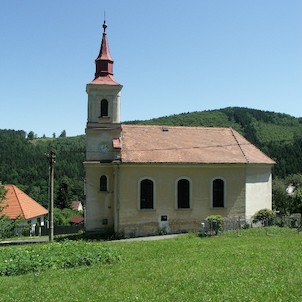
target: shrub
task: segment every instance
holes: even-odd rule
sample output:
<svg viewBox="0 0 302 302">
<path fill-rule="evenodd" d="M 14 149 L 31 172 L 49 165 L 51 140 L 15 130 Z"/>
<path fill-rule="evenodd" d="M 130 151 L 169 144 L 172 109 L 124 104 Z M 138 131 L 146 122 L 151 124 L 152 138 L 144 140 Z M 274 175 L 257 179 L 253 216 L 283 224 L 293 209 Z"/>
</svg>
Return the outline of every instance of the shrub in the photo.
<svg viewBox="0 0 302 302">
<path fill-rule="evenodd" d="M 251 217 L 253 218 L 253 222 L 262 222 L 262 223 L 267 225 L 271 225 L 274 217 L 275 217 L 275 212 L 271 210 L 267 209 L 262 209 L 258 211 Z"/>
<path fill-rule="evenodd" d="M 211 215 L 206 218 L 210 225 L 210 229 L 214 231 L 217 235 L 218 231 L 223 231 L 223 217 L 220 215 Z"/>
<path fill-rule="evenodd" d="M 50 269 L 65 269 L 80 266 L 89 266 L 97 264 L 110 264 L 119 261 L 120 257 L 118 253 L 112 248 L 102 246 L 98 243 L 79 241 L 71 241 L 67 240 L 57 243 L 12 247 L 2 248 L 0 251 L 0 276 L 8 276 L 25 274 L 31 272 L 38 273 Z"/>
</svg>

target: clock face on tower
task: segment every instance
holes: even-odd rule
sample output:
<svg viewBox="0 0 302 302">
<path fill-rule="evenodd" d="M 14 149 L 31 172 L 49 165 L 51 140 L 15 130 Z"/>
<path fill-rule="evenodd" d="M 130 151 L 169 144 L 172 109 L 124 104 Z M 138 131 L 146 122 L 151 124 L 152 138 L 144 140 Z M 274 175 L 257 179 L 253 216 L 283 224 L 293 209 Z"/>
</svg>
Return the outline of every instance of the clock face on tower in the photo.
<svg viewBox="0 0 302 302">
<path fill-rule="evenodd" d="M 109 146 L 106 144 L 100 144 L 99 149 L 99 151 L 103 154 L 105 154 L 109 152 Z"/>
</svg>

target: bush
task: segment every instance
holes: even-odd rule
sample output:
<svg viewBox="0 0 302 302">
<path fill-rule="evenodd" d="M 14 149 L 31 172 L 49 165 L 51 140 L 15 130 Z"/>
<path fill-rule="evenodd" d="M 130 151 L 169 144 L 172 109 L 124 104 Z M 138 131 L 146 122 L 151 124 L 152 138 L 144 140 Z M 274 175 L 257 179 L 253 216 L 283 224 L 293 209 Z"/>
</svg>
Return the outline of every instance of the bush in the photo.
<svg viewBox="0 0 302 302">
<path fill-rule="evenodd" d="M 220 215 L 211 215 L 206 218 L 210 225 L 210 229 L 212 229 L 217 235 L 218 231 L 223 231 L 223 217 Z"/>
<path fill-rule="evenodd" d="M 37 273 L 50 269 L 65 269 L 80 266 L 88 266 L 98 264 L 109 264 L 119 261 L 120 257 L 114 249 L 107 247 L 103 247 L 98 243 L 79 241 L 71 241 L 68 240 L 56 243 L 3 248 L 0 251 L 0 276 L 22 275 L 30 272 Z"/>
<path fill-rule="evenodd" d="M 262 209 L 258 211 L 251 217 L 253 218 L 253 222 L 261 222 L 266 225 L 271 225 L 274 217 L 275 217 L 275 212 L 271 210 L 267 209 Z"/>
</svg>

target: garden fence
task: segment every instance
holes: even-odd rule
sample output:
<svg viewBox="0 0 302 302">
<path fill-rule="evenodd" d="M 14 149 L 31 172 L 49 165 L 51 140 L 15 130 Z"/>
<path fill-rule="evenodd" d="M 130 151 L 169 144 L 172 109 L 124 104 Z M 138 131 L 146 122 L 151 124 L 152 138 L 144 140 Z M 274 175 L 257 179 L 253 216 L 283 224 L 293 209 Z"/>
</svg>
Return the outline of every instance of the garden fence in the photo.
<svg viewBox="0 0 302 302">
<path fill-rule="evenodd" d="M 222 232 L 233 230 L 237 230 L 250 228 L 257 227 L 265 227 L 275 225 L 275 226 L 284 227 L 297 228 L 299 232 L 301 229 L 301 214 L 293 214 L 289 216 L 282 215 L 278 215 L 272 218 L 266 219 L 259 221 L 255 222 L 251 219 L 247 220 L 241 217 L 223 217 L 222 221 L 218 220 L 203 220 L 201 223 L 201 234 L 204 236 L 212 236 Z"/>
</svg>

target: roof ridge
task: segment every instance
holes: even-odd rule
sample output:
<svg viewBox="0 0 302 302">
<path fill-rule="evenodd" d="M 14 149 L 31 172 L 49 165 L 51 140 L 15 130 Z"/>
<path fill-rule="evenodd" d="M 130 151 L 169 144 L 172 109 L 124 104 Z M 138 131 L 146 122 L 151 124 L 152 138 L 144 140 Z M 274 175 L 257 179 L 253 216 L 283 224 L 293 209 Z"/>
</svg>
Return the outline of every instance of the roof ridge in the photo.
<svg viewBox="0 0 302 302">
<path fill-rule="evenodd" d="M 220 127 L 202 126 L 190 126 L 172 125 L 159 125 L 137 124 L 126 124 L 122 123 L 122 126 L 139 127 L 150 127 L 156 128 L 154 127 L 175 128 L 184 129 L 186 128 L 195 129 L 193 128 L 198 129 L 202 128 L 205 129 L 210 129 L 214 130 L 219 129 L 219 130 L 224 129 L 230 129 L 230 127 Z"/>
<path fill-rule="evenodd" d="M 233 136 L 241 151 L 243 155 L 247 162 L 248 164 L 249 162 L 249 160 L 242 148 L 241 145 L 238 140 L 234 132 L 236 131 L 232 128 L 228 128 L 230 129 Z"/>
<path fill-rule="evenodd" d="M 20 208 L 22 215 L 23 218 L 25 218 L 25 214 L 23 210 L 23 207 L 21 206 L 19 198 L 17 194 L 16 189 L 20 190 L 14 185 L 12 185 L 15 196 L 16 196 L 17 202 Z"/>
</svg>

